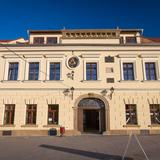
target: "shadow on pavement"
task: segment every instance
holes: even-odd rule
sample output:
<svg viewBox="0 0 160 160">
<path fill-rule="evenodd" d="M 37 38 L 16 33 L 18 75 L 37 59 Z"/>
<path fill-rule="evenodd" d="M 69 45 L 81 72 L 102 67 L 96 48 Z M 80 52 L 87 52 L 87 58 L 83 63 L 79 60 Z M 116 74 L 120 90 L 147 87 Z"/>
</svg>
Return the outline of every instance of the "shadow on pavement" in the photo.
<svg viewBox="0 0 160 160">
<path fill-rule="evenodd" d="M 63 147 L 50 145 L 43 144 L 38 147 L 40 147 L 53 150 L 60 151 L 64 152 L 78 155 L 87 157 L 92 158 L 98 159 L 101 160 L 122 160 L 122 157 L 120 156 L 115 155 L 111 155 L 107 154 L 94 152 L 81 150 L 77 149 L 75 149 Z M 133 160 L 135 159 L 127 157 L 123 160 Z"/>
</svg>

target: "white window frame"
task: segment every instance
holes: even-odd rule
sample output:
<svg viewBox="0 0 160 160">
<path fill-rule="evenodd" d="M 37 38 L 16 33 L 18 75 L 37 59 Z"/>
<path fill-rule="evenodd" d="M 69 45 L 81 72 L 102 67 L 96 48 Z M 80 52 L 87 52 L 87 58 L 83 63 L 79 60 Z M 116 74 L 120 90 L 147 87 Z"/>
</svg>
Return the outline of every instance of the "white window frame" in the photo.
<svg viewBox="0 0 160 160">
<path fill-rule="evenodd" d="M 6 81 L 19 81 L 20 79 L 20 72 L 21 64 L 21 60 L 17 59 L 6 59 L 5 64 L 4 76 L 3 80 Z M 18 73 L 17 80 L 8 80 L 8 75 L 9 67 L 9 63 L 15 63 L 13 62 L 18 63 Z"/>
<path fill-rule="evenodd" d="M 137 81 L 138 80 L 137 77 L 136 64 L 136 58 L 121 58 L 120 62 L 121 74 L 121 80 L 124 81 Z M 134 79 L 135 80 L 124 80 L 124 76 L 123 67 L 123 63 L 132 63 L 133 65 Z"/>
<path fill-rule="evenodd" d="M 58 58 L 59 59 L 55 58 L 47 58 L 46 65 L 47 63 L 46 71 L 46 75 L 45 80 L 48 81 L 62 81 L 63 79 L 63 74 L 64 76 L 63 71 L 63 66 L 64 66 L 63 62 L 64 64 L 63 60 Z M 50 63 L 60 63 L 60 80 L 50 80 Z"/>
<path fill-rule="evenodd" d="M 24 80 L 29 81 L 40 81 L 42 77 L 42 71 L 41 73 L 42 69 L 42 59 L 36 58 L 27 58 L 26 60 L 25 67 L 25 71 L 24 76 L 25 74 Z M 29 63 L 33 63 L 31 62 L 39 62 L 39 71 L 38 80 L 29 80 Z"/>
<path fill-rule="evenodd" d="M 84 60 L 83 61 L 83 80 L 86 81 L 100 81 L 101 76 L 99 70 L 100 70 L 99 67 L 100 67 L 99 64 L 99 60 L 95 59 L 86 59 Z M 87 80 L 86 77 L 86 64 L 89 63 L 96 63 L 97 65 L 97 80 Z"/>
<path fill-rule="evenodd" d="M 143 80 L 146 81 L 153 81 L 160 80 L 160 73 L 158 59 L 156 58 L 144 58 L 142 59 L 143 71 Z M 147 80 L 146 75 L 145 63 L 155 63 L 156 74 L 156 78 L 158 79 L 155 80 Z"/>
</svg>

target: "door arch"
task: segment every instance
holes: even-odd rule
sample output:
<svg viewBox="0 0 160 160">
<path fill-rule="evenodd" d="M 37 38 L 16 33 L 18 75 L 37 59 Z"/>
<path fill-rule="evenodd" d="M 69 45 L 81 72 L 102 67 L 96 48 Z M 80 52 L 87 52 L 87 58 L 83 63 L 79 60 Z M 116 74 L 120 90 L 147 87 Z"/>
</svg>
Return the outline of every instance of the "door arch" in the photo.
<svg viewBox="0 0 160 160">
<path fill-rule="evenodd" d="M 109 130 L 109 126 L 108 119 L 109 121 L 108 107 L 108 103 L 106 99 L 100 95 L 95 94 L 89 95 L 91 94 L 86 94 L 88 95 L 83 95 L 76 99 L 75 103 L 74 112 L 74 129 L 80 132 L 91 131 L 99 133 L 102 133 Z"/>
</svg>

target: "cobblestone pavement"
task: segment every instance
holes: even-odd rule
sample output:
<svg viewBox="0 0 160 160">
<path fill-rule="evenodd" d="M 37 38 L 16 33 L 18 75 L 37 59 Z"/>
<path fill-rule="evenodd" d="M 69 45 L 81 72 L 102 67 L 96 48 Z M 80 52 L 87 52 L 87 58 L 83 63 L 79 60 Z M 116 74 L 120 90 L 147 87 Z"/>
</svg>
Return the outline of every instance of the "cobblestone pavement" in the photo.
<svg viewBox="0 0 160 160">
<path fill-rule="evenodd" d="M 128 140 L 128 136 L 112 136 L 90 135 L 81 135 L 83 136 L 65 137 L 0 137 L 0 160 L 97 160 L 122 160 L 122 156 L 125 150 Z M 143 147 L 149 159 L 150 160 L 160 160 L 160 135 L 155 136 L 138 136 L 138 139 Z M 146 159 L 134 136 L 133 136 L 131 140 L 125 160 L 144 160 Z"/>
</svg>

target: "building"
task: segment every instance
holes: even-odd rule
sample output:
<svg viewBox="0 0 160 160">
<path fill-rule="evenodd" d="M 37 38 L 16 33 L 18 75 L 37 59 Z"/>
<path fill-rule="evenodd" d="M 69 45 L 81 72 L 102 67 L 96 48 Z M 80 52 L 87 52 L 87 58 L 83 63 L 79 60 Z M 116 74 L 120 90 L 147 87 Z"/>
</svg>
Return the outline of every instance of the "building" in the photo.
<svg viewBox="0 0 160 160">
<path fill-rule="evenodd" d="M 28 41 L 21 38 L 14 40 L 0 40 L 0 69 L 1 67 L 0 77 L 0 135 L 47 135 L 49 130 L 53 128 L 59 130 L 60 126 L 64 126 L 66 130 L 66 134 L 75 135 L 88 132 L 106 134 L 104 135 L 116 134 L 123 135 L 131 132 L 139 134 L 160 134 L 160 39 L 156 38 L 147 38 L 143 37 L 143 29 L 118 29 L 76 30 L 30 30 Z"/>
</svg>

